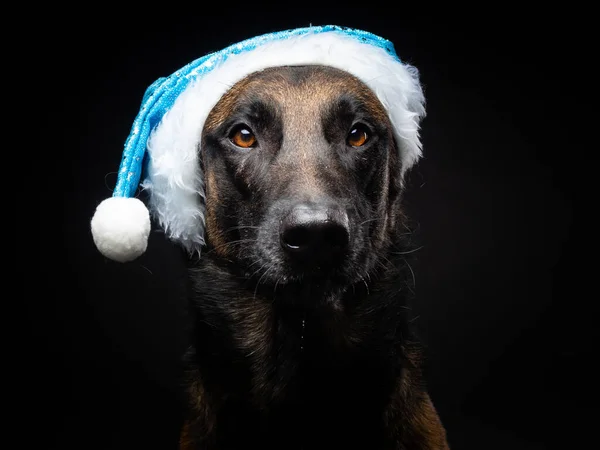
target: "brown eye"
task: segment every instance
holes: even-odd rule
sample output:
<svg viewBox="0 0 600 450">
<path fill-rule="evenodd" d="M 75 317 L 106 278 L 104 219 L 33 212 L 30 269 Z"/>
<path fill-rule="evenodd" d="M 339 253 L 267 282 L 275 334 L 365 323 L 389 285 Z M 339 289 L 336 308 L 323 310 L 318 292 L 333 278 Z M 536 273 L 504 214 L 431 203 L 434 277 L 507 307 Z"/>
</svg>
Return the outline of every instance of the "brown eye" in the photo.
<svg viewBox="0 0 600 450">
<path fill-rule="evenodd" d="M 348 135 L 347 140 L 348 145 L 355 147 L 359 147 L 365 144 L 369 138 L 369 134 L 367 128 L 363 125 L 357 124 L 359 125 L 354 126 Z"/>
<path fill-rule="evenodd" d="M 230 136 L 231 142 L 235 145 L 242 148 L 250 148 L 256 145 L 256 137 L 250 129 L 245 126 L 241 126 L 234 129 Z"/>
</svg>

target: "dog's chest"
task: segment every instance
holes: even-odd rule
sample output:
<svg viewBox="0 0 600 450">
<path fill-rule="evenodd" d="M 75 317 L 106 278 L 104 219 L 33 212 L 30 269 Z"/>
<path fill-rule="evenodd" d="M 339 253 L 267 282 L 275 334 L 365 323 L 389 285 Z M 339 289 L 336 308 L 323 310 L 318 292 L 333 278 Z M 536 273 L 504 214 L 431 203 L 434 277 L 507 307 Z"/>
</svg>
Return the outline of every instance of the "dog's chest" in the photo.
<svg viewBox="0 0 600 450">
<path fill-rule="evenodd" d="M 375 435 L 379 437 L 380 415 L 388 396 L 384 372 L 371 353 L 341 343 L 330 337 L 331 330 L 325 330 L 308 318 L 301 318 L 289 334 L 279 335 L 275 334 L 271 354 L 262 362 L 255 361 L 251 365 L 252 381 L 249 394 L 239 402 L 231 402 L 223 420 L 233 425 L 246 436 L 246 443 L 255 441 L 265 448 L 323 448 L 318 446 L 328 443 L 335 449 L 342 443 L 349 448 L 362 438 L 371 445 Z"/>
</svg>

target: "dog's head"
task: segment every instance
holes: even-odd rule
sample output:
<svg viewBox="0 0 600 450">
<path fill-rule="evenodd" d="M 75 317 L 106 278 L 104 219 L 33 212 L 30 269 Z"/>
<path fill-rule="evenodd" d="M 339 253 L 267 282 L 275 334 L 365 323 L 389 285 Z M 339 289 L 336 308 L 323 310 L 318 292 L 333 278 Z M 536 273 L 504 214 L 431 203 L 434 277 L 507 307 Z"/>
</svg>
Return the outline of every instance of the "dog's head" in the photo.
<svg viewBox="0 0 600 450">
<path fill-rule="evenodd" d="M 167 77 L 159 79 L 147 89 L 125 145 L 113 195 L 99 204 L 91 221 L 92 236 L 98 249 L 106 256 L 120 262 L 132 261 L 146 251 L 151 213 L 170 240 L 181 245 L 190 254 L 205 254 L 206 243 L 222 261 L 229 260 L 264 281 L 287 284 L 302 278 L 340 280 L 346 285 L 369 271 L 398 221 L 398 200 L 402 178 L 421 156 L 420 121 L 425 114 L 424 99 L 417 68 L 400 60 L 391 41 L 365 31 L 330 25 L 294 29 L 253 37 L 193 61 Z M 136 198 L 139 185 L 148 193 L 148 207 Z"/>
<path fill-rule="evenodd" d="M 349 285 L 365 276 L 388 245 L 400 219 L 401 161 L 388 115 L 374 92 L 358 79 L 342 70 L 317 65 L 271 68 L 251 74 L 236 84 L 220 99 L 207 118 L 202 135 L 201 158 L 206 186 L 206 238 L 210 254 L 243 268 L 245 275 L 263 284 L 282 285 L 303 281 Z"/>
</svg>

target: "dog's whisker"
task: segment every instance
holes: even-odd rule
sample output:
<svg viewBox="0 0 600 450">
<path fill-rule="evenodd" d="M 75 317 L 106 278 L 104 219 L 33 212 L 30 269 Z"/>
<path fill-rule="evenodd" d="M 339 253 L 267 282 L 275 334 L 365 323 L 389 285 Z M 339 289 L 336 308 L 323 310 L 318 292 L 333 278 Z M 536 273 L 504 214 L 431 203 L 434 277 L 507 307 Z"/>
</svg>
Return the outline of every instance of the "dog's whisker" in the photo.
<svg viewBox="0 0 600 450">
<path fill-rule="evenodd" d="M 229 228 L 224 231 L 226 233 L 231 231 L 235 231 L 245 229 L 258 229 L 261 227 L 257 226 L 236 226 Z"/>
<path fill-rule="evenodd" d="M 209 250 L 204 254 L 210 254 L 216 251 L 223 250 L 228 251 L 226 250 L 231 250 L 236 247 L 234 246 L 239 246 L 240 244 L 244 244 L 249 243 L 251 244 L 256 242 L 256 239 L 238 239 L 240 240 L 236 240 L 213 246 L 210 250 Z"/>
<path fill-rule="evenodd" d="M 245 239 L 241 239 L 230 241 L 222 245 L 229 245 L 243 243 L 255 243 L 257 239 L 253 239 L 247 238 Z"/>
<path fill-rule="evenodd" d="M 366 223 L 382 220 L 385 218 L 378 217 L 376 218 L 369 219 L 362 221 L 364 222 L 359 223 L 358 226 L 361 226 L 365 224 Z"/>
<path fill-rule="evenodd" d="M 273 291 L 275 295 L 276 291 L 276 290 L 279 283 L 281 279 L 281 277 L 277 277 L 276 282 L 274 286 L 274 290 Z"/>
<path fill-rule="evenodd" d="M 257 264 L 264 262 L 262 260 L 257 258 L 258 259 L 254 260 L 251 264 L 249 264 L 247 268 L 249 269 L 256 265 Z"/>
<path fill-rule="evenodd" d="M 378 279 L 379 279 L 381 273 L 385 273 L 389 268 L 388 264 L 386 264 L 386 262 L 381 260 L 377 260 L 376 265 L 375 263 L 374 271 L 373 275 Z"/>
<path fill-rule="evenodd" d="M 269 264 L 270 263 L 266 262 L 258 269 L 249 276 L 250 280 L 252 278 Z M 261 277 L 262 279 L 262 276 Z"/>
<path fill-rule="evenodd" d="M 367 290 L 367 294 L 370 295 L 370 290 L 368 284 L 363 277 L 363 282 L 365 285 Z"/>
<path fill-rule="evenodd" d="M 412 323 L 419 319 L 420 317 L 420 315 L 418 315 L 408 321 L 408 323 Z"/>
<path fill-rule="evenodd" d="M 388 258 L 384 255 L 380 255 L 380 259 L 379 260 L 382 265 L 383 263 L 383 267 L 387 269 L 388 267 L 380 260 L 383 260 L 391 267 L 395 266 L 394 265 L 394 263 Z"/>
<path fill-rule="evenodd" d="M 404 258 L 402 258 L 405 263 L 409 269 L 411 273 L 413 282 L 413 287 L 417 286 L 416 285 L 416 280 L 414 272 L 409 262 Z M 410 286 L 407 287 L 414 293 Z"/>
<path fill-rule="evenodd" d="M 254 300 L 256 297 L 256 295 L 257 291 L 262 279 L 269 273 L 269 271 L 275 267 L 275 265 L 274 264 L 267 268 L 267 269 L 261 276 L 257 282 L 256 285 L 253 296 Z"/>
<path fill-rule="evenodd" d="M 423 246 L 421 246 L 412 250 L 401 252 L 391 252 L 392 254 L 399 255 L 404 255 L 413 253 L 418 251 L 425 247 Z"/>
<path fill-rule="evenodd" d="M 405 223 L 403 223 L 402 226 L 405 229 L 410 233 L 407 234 L 412 234 L 413 231 L 416 231 L 414 230 L 412 230 L 409 224 Z"/>
<path fill-rule="evenodd" d="M 267 268 L 267 269 L 259 279 L 257 283 L 258 284 L 260 284 L 262 280 L 271 270 L 275 268 L 275 264 L 272 264 L 271 266 Z M 266 283 L 266 280 L 265 281 Z"/>
<path fill-rule="evenodd" d="M 366 281 L 364 276 L 359 274 L 359 277 L 362 281 L 365 286 L 367 290 L 367 294 L 370 295 L 370 290 L 367 281 Z M 364 274 L 367 276 L 368 276 L 368 274 Z M 354 289 L 354 286 L 353 287 Z"/>
</svg>

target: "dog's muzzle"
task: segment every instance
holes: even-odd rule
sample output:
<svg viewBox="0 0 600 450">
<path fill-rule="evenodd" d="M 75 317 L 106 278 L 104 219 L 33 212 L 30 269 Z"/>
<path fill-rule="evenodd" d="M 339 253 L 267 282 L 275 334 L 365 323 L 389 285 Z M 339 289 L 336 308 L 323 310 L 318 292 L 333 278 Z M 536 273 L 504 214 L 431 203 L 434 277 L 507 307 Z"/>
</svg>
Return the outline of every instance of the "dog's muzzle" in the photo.
<svg viewBox="0 0 600 450">
<path fill-rule="evenodd" d="M 342 259 L 347 252 L 350 238 L 348 214 L 340 206 L 334 203 L 299 203 L 292 206 L 284 215 L 281 221 L 279 230 L 281 247 L 286 255 L 293 264 L 321 267 L 325 264 L 334 264 Z"/>
</svg>

